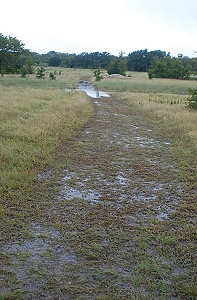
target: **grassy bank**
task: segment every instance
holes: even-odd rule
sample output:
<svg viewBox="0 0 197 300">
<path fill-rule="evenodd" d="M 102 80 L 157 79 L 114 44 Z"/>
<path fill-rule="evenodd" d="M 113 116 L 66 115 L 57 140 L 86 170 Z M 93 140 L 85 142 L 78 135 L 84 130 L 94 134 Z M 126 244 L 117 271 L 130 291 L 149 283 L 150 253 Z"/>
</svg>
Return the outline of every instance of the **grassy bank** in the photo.
<svg viewBox="0 0 197 300">
<path fill-rule="evenodd" d="M 52 81 L 48 79 L 40 80 L 33 78 L 24 79 L 17 77 L 5 77 L 0 80 L 0 117 L 1 121 L 0 164 L 0 214 L 2 234 L 0 238 L 7 238 L 21 233 L 24 229 L 24 223 L 27 219 L 29 214 L 36 214 L 35 210 L 36 206 L 42 206 L 42 193 L 44 193 L 44 188 L 37 200 L 33 195 L 34 186 L 39 174 L 48 168 L 51 168 L 55 160 L 55 154 L 61 145 L 74 137 L 78 131 L 84 127 L 92 112 L 92 106 L 90 101 L 84 93 L 76 92 L 65 92 L 66 83 L 76 84 L 78 79 L 83 78 L 83 71 L 71 71 L 70 78 L 66 69 L 65 72 L 57 81 Z"/>
</svg>

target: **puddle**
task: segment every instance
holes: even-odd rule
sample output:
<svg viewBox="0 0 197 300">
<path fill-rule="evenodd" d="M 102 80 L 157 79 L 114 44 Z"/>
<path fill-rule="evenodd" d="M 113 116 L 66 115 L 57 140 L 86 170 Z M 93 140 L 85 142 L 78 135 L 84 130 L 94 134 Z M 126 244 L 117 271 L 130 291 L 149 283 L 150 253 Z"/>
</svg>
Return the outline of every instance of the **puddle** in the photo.
<svg viewBox="0 0 197 300">
<path fill-rule="evenodd" d="M 52 170 L 49 170 L 43 173 L 39 173 L 38 175 L 38 178 L 39 180 L 46 179 L 52 175 Z"/>
<path fill-rule="evenodd" d="M 95 89 L 88 81 L 82 81 L 84 80 L 80 81 L 79 81 L 78 85 L 77 90 L 83 91 L 89 96 L 92 98 L 111 97 L 110 96 L 108 93 L 101 91 Z"/>
<path fill-rule="evenodd" d="M 174 212 L 175 214 L 176 209 L 166 205 L 161 206 L 163 207 L 159 206 L 157 209 L 157 213 L 156 216 L 155 216 L 157 220 L 162 221 L 170 220 L 171 218 L 171 216 Z"/>
<path fill-rule="evenodd" d="M 32 237 L 29 240 L 12 242 L 3 247 L 3 252 L 13 255 L 13 260 L 17 260 L 26 259 L 34 262 L 34 266 L 37 266 L 40 262 L 48 259 L 47 254 L 52 252 L 61 263 L 63 256 L 64 261 L 71 262 L 76 262 L 76 258 L 75 254 L 70 251 L 69 246 L 67 250 L 64 244 L 64 246 L 59 243 L 61 237 L 60 232 L 56 229 L 51 227 L 38 225 L 36 223 L 32 223 L 31 233 Z"/>
<path fill-rule="evenodd" d="M 32 235 L 30 239 L 23 241 L 18 240 L 8 243 L 2 247 L 3 252 L 9 257 L 8 263 L 3 268 L 5 268 L 15 276 L 15 280 L 24 287 L 25 286 L 26 291 L 38 291 L 46 281 L 43 275 L 51 277 L 56 276 L 61 276 L 64 272 L 65 268 L 69 265 L 77 264 L 77 258 L 74 252 L 70 247 L 69 244 L 61 241 L 61 235 L 59 231 L 53 227 L 43 226 L 32 222 L 30 231 Z M 6 286 L 2 288 L 1 292 L 6 294 L 8 290 Z M 36 274 L 42 275 L 37 278 Z"/>
<path fill-rule="evenodd" d="M 93 202 L 97 202 L 95 201 L 100 198 L 100 194 L 97 192 L 84 190 L 80 190 L 68 187 L 63 191 L 63 198 L 67 200 L 77 199 L 81 199 Z M 62 194 L 60 197 L 61 201 L 62 199 Z"/>
</svg>

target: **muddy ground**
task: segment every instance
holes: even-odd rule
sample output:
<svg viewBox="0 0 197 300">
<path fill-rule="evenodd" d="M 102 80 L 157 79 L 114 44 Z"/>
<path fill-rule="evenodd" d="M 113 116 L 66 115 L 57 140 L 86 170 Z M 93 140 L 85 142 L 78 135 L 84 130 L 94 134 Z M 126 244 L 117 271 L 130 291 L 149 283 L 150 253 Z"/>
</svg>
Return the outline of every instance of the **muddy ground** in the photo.
<svg viewBox="0 0 197 300">
<path fill-rule="evenodd" d="M 176 288 L 178 275 L 188 272 L 189 266 L 180 263 L 180 259 L 175 258 L 171 251 L 176 236 L 172 234 L 177 230 L 174 218 L 179 201 L 189 192 L 184 191 L 177 178 L 177 170 L 174 163 L 175 159 L 170 138 L 165 137 L 159 129 L 155 128 L 142 117 L 117 100 L 110 98 L 92 99 L 95 109 L 95 113 L 88 125 L 75 140 L 63 149 L 68 157 L 63 170 L 56 175 L 56 184 L 50 186 L 56 198 L 43 213 L 42 218 L 31 222 L 29 239 L 9 243 L 3 246 L 4 254 L 7 258 L 7 263 L 3 265 L 4 272 L 1 276 L 1 292 L 5 299 L 145 299 L 180 299 Z M 39 174 L 39 181 L 51 181 L 54 175 L 52 170 L 44 174 Z"/>
</svg>

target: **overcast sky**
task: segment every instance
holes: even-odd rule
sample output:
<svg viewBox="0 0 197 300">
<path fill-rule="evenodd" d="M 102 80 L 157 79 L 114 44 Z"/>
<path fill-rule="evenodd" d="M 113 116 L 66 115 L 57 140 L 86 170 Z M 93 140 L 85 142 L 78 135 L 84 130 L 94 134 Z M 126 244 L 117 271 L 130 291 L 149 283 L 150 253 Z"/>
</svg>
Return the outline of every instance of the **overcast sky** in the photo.
<svg viewBox="0 0 197 300">
<path fill-rule="evenodd" d="M 61 52 L 65 53 L 100 52 L 106 51 L 117 56 L 122 51 L 128 54 L 134 51 L 145 49 L 149 51 L 156 50 L 162 50 L 171 53 L 172 57 L 180 53 L 190 57 L 196 57 L 197 45 L 197 0 L 90 0 L 18 0 L 1 0 L 0 32 L 5 36 L 9 35 L 18 39 L 24 43 L 26 48 L 33 52 L 44 53 L 51 51 Z"/>
</svg>

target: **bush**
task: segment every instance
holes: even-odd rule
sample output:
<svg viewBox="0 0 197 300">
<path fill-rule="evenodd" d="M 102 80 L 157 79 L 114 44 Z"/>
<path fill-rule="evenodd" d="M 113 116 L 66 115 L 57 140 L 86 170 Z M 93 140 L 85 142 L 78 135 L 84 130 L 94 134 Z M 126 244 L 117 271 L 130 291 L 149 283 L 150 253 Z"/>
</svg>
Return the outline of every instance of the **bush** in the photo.
<svg viewBox="0 0 197 300">
<path fill-rule="evenodd" d="M 192 108 L 197 109 L 197 89 L 189 89 L 189 97 L 187 99 L 187 106 Z"/>
<path fill-rule="evenodd" d="M 127 67 L 126 66 L 126 61 L 121 55 L 120 57 L 116 57 L 110 64 L 107 70 L 107 71 L 109 75 L 114 74 L 119 74 L 125 76 L 126 76 Z"/>
<path fill-rule="evenodd" d="M 94 75 L 96 81 L 100 81 L 104 78 L 101 76 L 101 70 L 98 68 L 93 71 Z"/>
<path fill-rule="evenodd" d="M 20 71 L 21 75 L 21 78 L 26 78 L 28 73 L 26 66 L 23 66 Z"/>
<path fill-rule="evenodd" d="M 49 78 L 52 80 L 56 80 L 56 76 L 54 75 L 57 73 L 53 72 L 55 73 L 51 72 L 50 71 Z"/>
<path fill-rule="evenodd" d="M 36 73 L 36 77 L 40 79 L 43 78 L 45 78 L 45 69 L 43 67 L 39 67 L 41 68 L 38 68 Z"/>
</svg>

